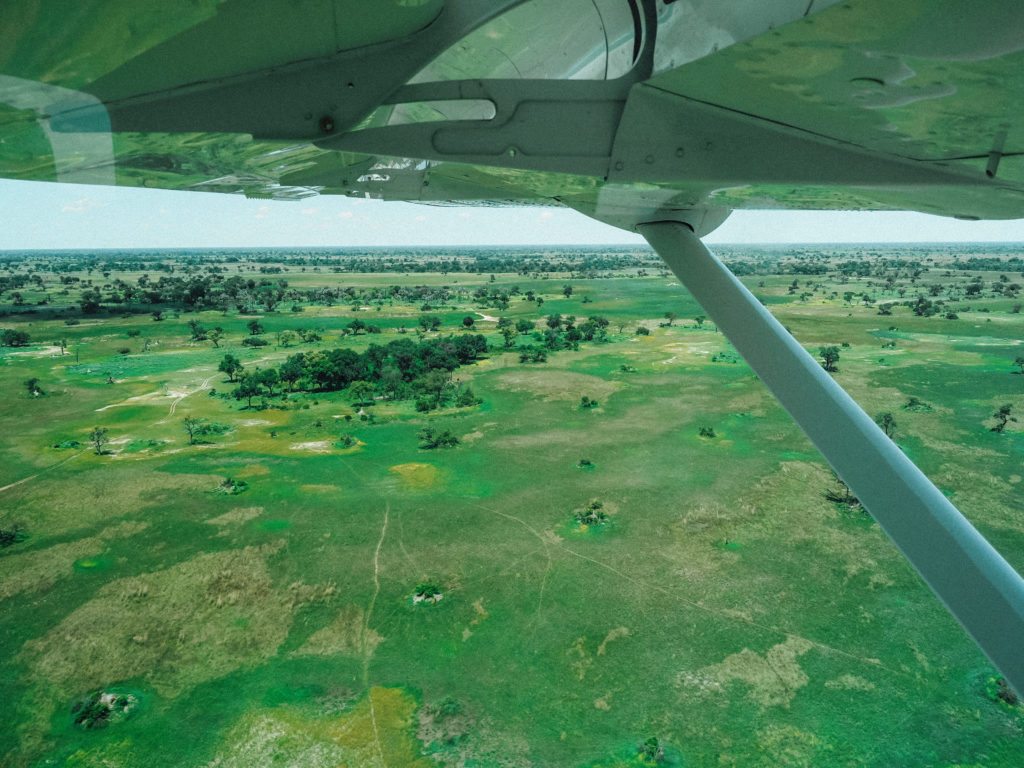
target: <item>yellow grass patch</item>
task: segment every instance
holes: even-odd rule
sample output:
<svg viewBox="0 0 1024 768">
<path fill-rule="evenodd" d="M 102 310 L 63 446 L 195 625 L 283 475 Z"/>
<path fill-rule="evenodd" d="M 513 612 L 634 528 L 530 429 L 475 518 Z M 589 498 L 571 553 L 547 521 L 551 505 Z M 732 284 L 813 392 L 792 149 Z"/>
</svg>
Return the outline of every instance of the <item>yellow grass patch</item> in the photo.
<svg viewBox="0 0 1024 768">
<path fill-rule="evenodd" d="M 412 462 L 390 466 L 389 471 L 397 475 L 407 486 L 417 489 L 426 489 L 435 486 L 440 480 L 441 475 L 440 471 L 436 466 L 424 463 Z"/>
<path fill-rule="evenodd" d="M 389 766 L 402 766 L 406 768 L 433 768 L 434 762 L 420 756 L 420 744 L 411 736 L 416 705 L 411 696 L 400 689 L 373 687 L 366 698 L 340 717 L 313 717 L 295 708 L 283 707 L 246 714 L 229 733 L 225 745 L 211 764 L 221 768 L 269 768 L 280 765 L 281 756 L 287 755 L 286 764 L 313 768 L 334 768 L 341 766 L 368 768 L 385 768 Z"/>
</svg>

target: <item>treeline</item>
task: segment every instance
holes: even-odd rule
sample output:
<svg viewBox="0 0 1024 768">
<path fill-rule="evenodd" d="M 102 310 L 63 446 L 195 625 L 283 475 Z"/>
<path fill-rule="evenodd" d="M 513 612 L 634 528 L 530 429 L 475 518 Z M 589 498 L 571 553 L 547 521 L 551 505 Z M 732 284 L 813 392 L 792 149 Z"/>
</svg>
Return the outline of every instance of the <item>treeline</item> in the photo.
<svg viewBox="0 0 1024 768">
<path fill-rule="evenodd" d="M 233 381 L 238 381 L 232 396 L 252 406 L 254 398 L 280 395 L 284 391 L 348 392 L 357 403 L 371 402 L 379 396 L 389 400 L 416 399 L 419 410 L 432 410 L 453 401 L 458 405 L 470 405 L 479 402 L 468 387 L 456 387 L 452 381 L 453 371 L 486 355 L 488 348 L 486 338 L 478 333 L 418 341 L 402 339 L 383 345 L 371 344 L 362 354 L 346 347 L 291 355 L 277 368 L 245 370 L 240 361 L 231 354 L 226 354 L 219 367 Z"/>
<path fill-rule="evenodd" d="M 248 279 L 237 275 L 226 278 L 219 275 L 165 276 L 151 281 L 146 274 L 134 283 L 117 278 L 102 289 L 89 287 L 81 293 L 79 303 L 83 314 L 97 314 L 108 304 L 122 308 L 134 306 L 146 308 L 155 306 L 178 308 L 188 311 L 215 310 L 226 311 L 233 309 L 243 312 L 259 309 L 273 311 L 283 304 L 291 304 L 301 309 L 301 304 L 329 306 L 351 303 L 355 308 L 392 301 L 425 305 L 426 310 L 437 304 L 449 304 L 458 299 L 466 299 L 469 294 L 467 290 L 455 291 L 446 286 L 395 286 L 363 289 L 351 287 L 319 287 L 304 289 L 293 289 L 285 279 Z"/>
</svg>

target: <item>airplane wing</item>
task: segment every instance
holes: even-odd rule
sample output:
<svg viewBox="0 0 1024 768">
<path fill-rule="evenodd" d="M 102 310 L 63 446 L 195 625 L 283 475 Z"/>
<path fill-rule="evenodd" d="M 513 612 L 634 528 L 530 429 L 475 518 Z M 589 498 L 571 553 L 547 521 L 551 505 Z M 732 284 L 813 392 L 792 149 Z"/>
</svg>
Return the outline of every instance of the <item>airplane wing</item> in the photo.
<svg viewBox="0 0 1024 768">
<path fill-rule="evenodd" d="M 737 208 L 912 210 L 971 218 L 1024 217 L 1024 129 L 1014 118 L 1024 93 L 1024 8 L 1011 0 L 777 0 L 298 0 L 205 0 L 171 12 L 151 0 L 90 0 L 69 7 L 58 0 L 7 0 L 0 42 L 0 177 L 234 193 L 280 200 L 332 194 L 443 203 L 567 205 L 626 228 L 657 211 L 713 209 L 709 227 Z"/>
</svg>

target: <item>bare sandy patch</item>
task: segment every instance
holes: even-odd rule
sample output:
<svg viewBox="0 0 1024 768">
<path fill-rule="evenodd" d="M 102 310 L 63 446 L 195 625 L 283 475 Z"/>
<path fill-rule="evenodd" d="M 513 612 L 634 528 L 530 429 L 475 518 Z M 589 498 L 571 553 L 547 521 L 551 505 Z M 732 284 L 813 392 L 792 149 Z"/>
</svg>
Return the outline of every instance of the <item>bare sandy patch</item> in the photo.
<svg viewBox="0 0 1024 768">
<path fill-rule="evenodd" d="M 318 453 L 326 453 L 331 451 L 331 443 L 327 440 L 310 441 L 293 444 L 289 446 L 291 450 L 306 451 Z"/>
</svg>

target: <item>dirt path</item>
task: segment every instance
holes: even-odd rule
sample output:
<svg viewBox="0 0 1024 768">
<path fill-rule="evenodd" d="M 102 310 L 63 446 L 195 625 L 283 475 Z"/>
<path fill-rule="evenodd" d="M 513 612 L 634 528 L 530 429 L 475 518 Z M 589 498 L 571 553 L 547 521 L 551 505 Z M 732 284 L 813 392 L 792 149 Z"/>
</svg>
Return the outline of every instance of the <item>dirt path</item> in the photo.
<svg viewBox="0 0 1024 768">
<path fill-rule="evenodd" d="M 597 559 L 587 556 L 561 543 L 550 543 L 556 550 L 588 562 L 609 572 L 633 584 L 645 594 L 656 592 L 698 611 L 710 614 L 730 622 L 739 622 L 761 630 L 805 640 L 821 651 L 835 654 L 862 664 L 866 664 L 904 678 L 911 677 L 907 672 L 882 664 L 874 659 L 866 658 L 814 639 L 796 634 L 785 628 L 769 625 L 689 599 L 678 592 L 662 585 L 647 582 Z M 513 521 L 527 529 L 531 534 L 545 543 L 545 550 L 550 555 L 549 544 L 538 531 L 519 518 L 479 504 L 480 509 Z M 541 597 L 551 565 L 550 561 L 541 584 Z"/>
<path fill-rule="evenodd" d="M 363 671 L 364 687 L 367 692 L 368 702 L 375 743 L 380 764 L 383 768 L 387 768 L 379 735 L 372 694 L 369 683 L 369 667 L 371 651 L 368 643 L 372 613 L 380 591 L 380 554 L 386 535 L 388 526 L 390 507 L 386 505 L 379 539 L 375 551 L 373 561 L 373 571 L 374 591 L 366 610 L 361 641 L 361 650 L 363 658 Z"/>
<path fill-rule="evenodd" d="M 490 322 L 498 322 L 499 318 L 492 316 L 476 311 L 475 314 L 478 314 L 483 321 Z"/>
<path fill-rule="evenodd" d="M 173 400 L 170 406 L 168 416 L 172 416 L 175 414 L 178 404 L 188 397 L 202 391 L 206 390 L 210 388 L 210 383 L 216 375 L 212 375 L 203 380 L 197 389 L 183 394 Z"/>
<path fill-rule="evenodd" d="M 8 490 L 29 482 L 50 471 L 60 466 L 85 453 L 85 451 L 81 451 L 46 467 L 34 474 L 4 486 L 0 487 L 0 492 L 4 492 Z"/>
</svg>

